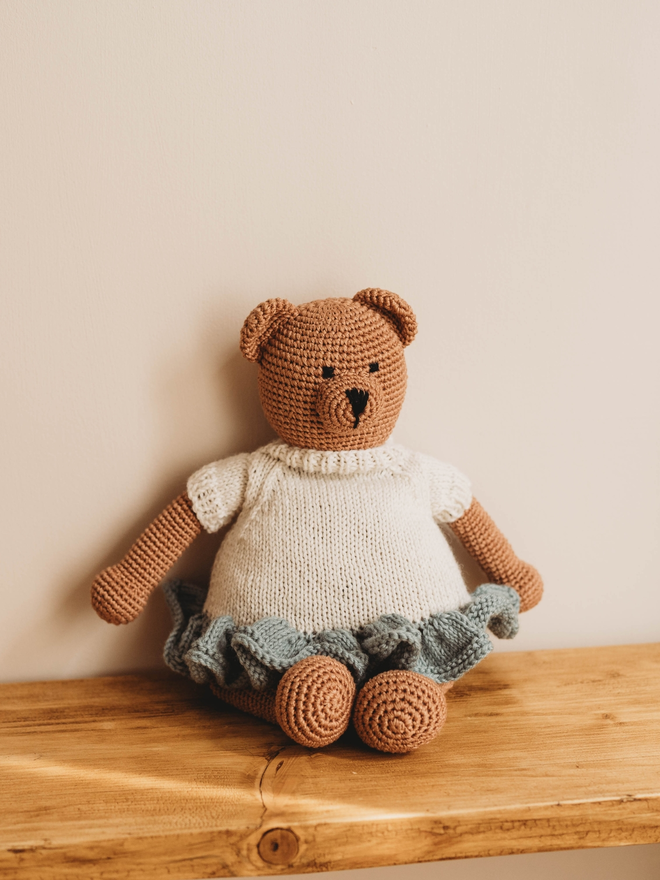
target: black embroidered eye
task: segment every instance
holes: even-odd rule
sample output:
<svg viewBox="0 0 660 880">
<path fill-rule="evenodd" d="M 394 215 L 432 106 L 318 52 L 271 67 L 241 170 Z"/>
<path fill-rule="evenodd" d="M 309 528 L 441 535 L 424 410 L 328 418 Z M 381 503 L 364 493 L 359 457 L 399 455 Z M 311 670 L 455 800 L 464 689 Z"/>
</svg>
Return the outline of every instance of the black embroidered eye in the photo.
<svg viewBox="0 0 660 880">
<path fill-rule="evenodd" d="M 322 371 L 322 377 L 325 379 L 333 378 L 335 372 L 335 368 L 331 366 L 323 366 Z"/>
<path fill-rule="evenodd" d="M 371 373 L 379 371 L 379 366 L 378 362 L 373 362 L 369 364 L 369 372 Z"/>
</svg>

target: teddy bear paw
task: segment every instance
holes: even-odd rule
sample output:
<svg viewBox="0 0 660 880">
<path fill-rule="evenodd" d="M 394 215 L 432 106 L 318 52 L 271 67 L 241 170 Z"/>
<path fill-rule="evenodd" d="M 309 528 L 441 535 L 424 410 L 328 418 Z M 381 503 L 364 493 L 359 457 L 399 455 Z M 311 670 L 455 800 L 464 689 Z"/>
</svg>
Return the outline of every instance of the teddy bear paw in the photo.
<svg viewBox="0 0 660 880">
<path fill-rule="evenodd" d="M 401 670 L 394 670 L 381 673 L 368 681 L 357 696 L 353 719 L 355 728 L 359 736 L 367 745 L 380 751 L 392 753 L 407 753 L 431 741 L 439 732 L 446 720 L 447 709 L 442 687 L 429 678 L 418 673 Z"/>
<path fill-rule="evenodd" d="M 146 603 L 149 593 L 136 579 L 128 576 L 120 563 L 104 570 L 99 574 L 92 585 L 91 596 L 92 605 L 97 614 L 105 621 L 117 625 L 130 623 L 140 614 Z"/>
<path fill-rule="evenodd" d="M 282 730 L 298 744 L 312 748 L 323 747 L 335 741 L 345 732 L 349 724 L 356 689 L 352 675 L 342 663 L 327 656 L 312 656 L 299 661 L 285 673 L 278 685 L 275 706 L 275 715 Z"/>
</svg>

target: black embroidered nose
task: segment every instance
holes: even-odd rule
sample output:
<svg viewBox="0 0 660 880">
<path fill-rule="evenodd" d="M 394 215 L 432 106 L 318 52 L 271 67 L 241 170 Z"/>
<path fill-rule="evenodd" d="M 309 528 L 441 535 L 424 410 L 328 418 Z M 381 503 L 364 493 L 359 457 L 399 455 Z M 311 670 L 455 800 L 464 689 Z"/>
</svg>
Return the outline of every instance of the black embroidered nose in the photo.
<svg viewBox="0 0 660 880">
<path fill-rule="evenodd" d="M 369 392 L 361 389 L 353 388 L 345 391 L 347 397 L 351 405 L 352 410 L 355 417 L 354 429 L 358 428 L 360 416 L 365 411 L 369 396 Z"/>
</svg>

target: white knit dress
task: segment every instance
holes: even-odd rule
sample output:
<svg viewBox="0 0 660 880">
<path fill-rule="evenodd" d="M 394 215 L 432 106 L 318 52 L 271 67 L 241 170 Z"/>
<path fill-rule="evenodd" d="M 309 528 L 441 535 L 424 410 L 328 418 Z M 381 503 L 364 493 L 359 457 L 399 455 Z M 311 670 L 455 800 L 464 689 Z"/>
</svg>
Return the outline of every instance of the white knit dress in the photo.
<svg viewBox="0 0 660 880">
<path fill-rule="evenodd" d="M 212 533 L 238 516 L 221 545 L 213 569 L 205 610 L 211 618 L 231 615 L 237 624 L 252 624 L 263 617 L 285 618 L 298 631 L 309 633 L 338 627 L 354 629 L 393 612 L 416 623 L 438 612 L 455 610 L 470 600 L 457 562 L 439 525 L 460 518 L 471 502 L 470 482 L 452 466 L 394 445 L 354 451 L 310 451 L 275 442 L 253 453 L 239 455 L 206 466 L 191 477 L 187 487 L 195 513 L 206 530 Z"/>
<path fill-rule="evenodd" d="M 471 504 L 470 482 L 455 467 L 396 445 L 353 451 L 308 451 L 276 441 L 250 454 L 241 454 L 204 466 L 189 479 L 187 489 L 196 516 L 209 533 L 231 524 L 216 556 L 208 591 L 178 581 L 165 586 L 175 625 L 165 649 L 165 660 L 174 669 L 203 682 L 213 677 L 221 686 L 262 689 L 272 686 L 283 672 L 305 656 L 323 654 L 344 662 L 359 682 L 383 668 L 412 669 L 442 682 L 457 679 L 492 649 L 485 627 L 507 639 L 517 631 L 518 596 L 511 588 L 484 584 L 471 596 L 441 526 L 459 518 Z"/>
</svg>

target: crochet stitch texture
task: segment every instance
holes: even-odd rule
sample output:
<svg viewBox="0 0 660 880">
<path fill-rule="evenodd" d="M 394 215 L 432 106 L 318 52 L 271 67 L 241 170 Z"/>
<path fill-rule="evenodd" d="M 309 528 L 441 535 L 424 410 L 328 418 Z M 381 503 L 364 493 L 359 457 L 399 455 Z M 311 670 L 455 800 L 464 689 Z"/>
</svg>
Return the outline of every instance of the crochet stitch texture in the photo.
<svg viewBox="0 0 660 880">
<path fill-rule="evenodd" d="M 393 292 L 370 287 L 352 297 L 320 300 L 295 306 L 283 298 L 264 301 L 246 317 L 239 342 L 243 356 L 259 365 L 258 388 L 266 416 L 281 439 L 258 450 L 209 464 L 191 476 L 186 492 L 170 504 L 139 537 L 123 560 L 99 573 L 92 587 L 92 602 L 98 614 L 110 623 L 125 624 L 136 618 L 165 574 L 204 527 L 210 533 L 230 525 L 216 557 L 209 589 L 177 581 L 164 585 L 175 624 L 165 646 L 165 660 L 172 669 L 209 685 L 220 699 L 279 725 L 296 743 L 318 749 L 339 737 L 351 719 L 359 736 L 375 749 L 397 753 L 413 750 L 435 736 L 446 719 L 445 690 L 493 649 L 487 630 L 500 638 L 513 638 L 518 628 L 518 612 L 535 606 L 543 595 L 538 571 L 520 558 L 472 494 L 468 480 L 452 466 L 395 445 L 386 445 L 403 403 L 407 378 L 404 349 L 414 338 L 418 324 L 410 306 Z M 491 579 L 469 595 L 444 531 L 451 529 Z"/>
<path fill-rule="evenodd" d="M 298 447 L 325 450 L 365 449 L 383 444 L 392 432 L 405 395 L 407 376 L 403 348 L 411 342 L 417 330 L 416 319 L 410 307 L 399 297 L 387 291 L 366 288 L 351 299 L 331 298 L 294 307 L 284 299 L 273 299 L 261 304 L 247 318 L 241 334 L 241 349 L 245 357 L 259 363 L 259 388 L 262 405 L 269 422 L 283 440 Z M 352 407 L 355 400 L 364 401 L 364 409 L 357 411 Z"/>
</svg>

